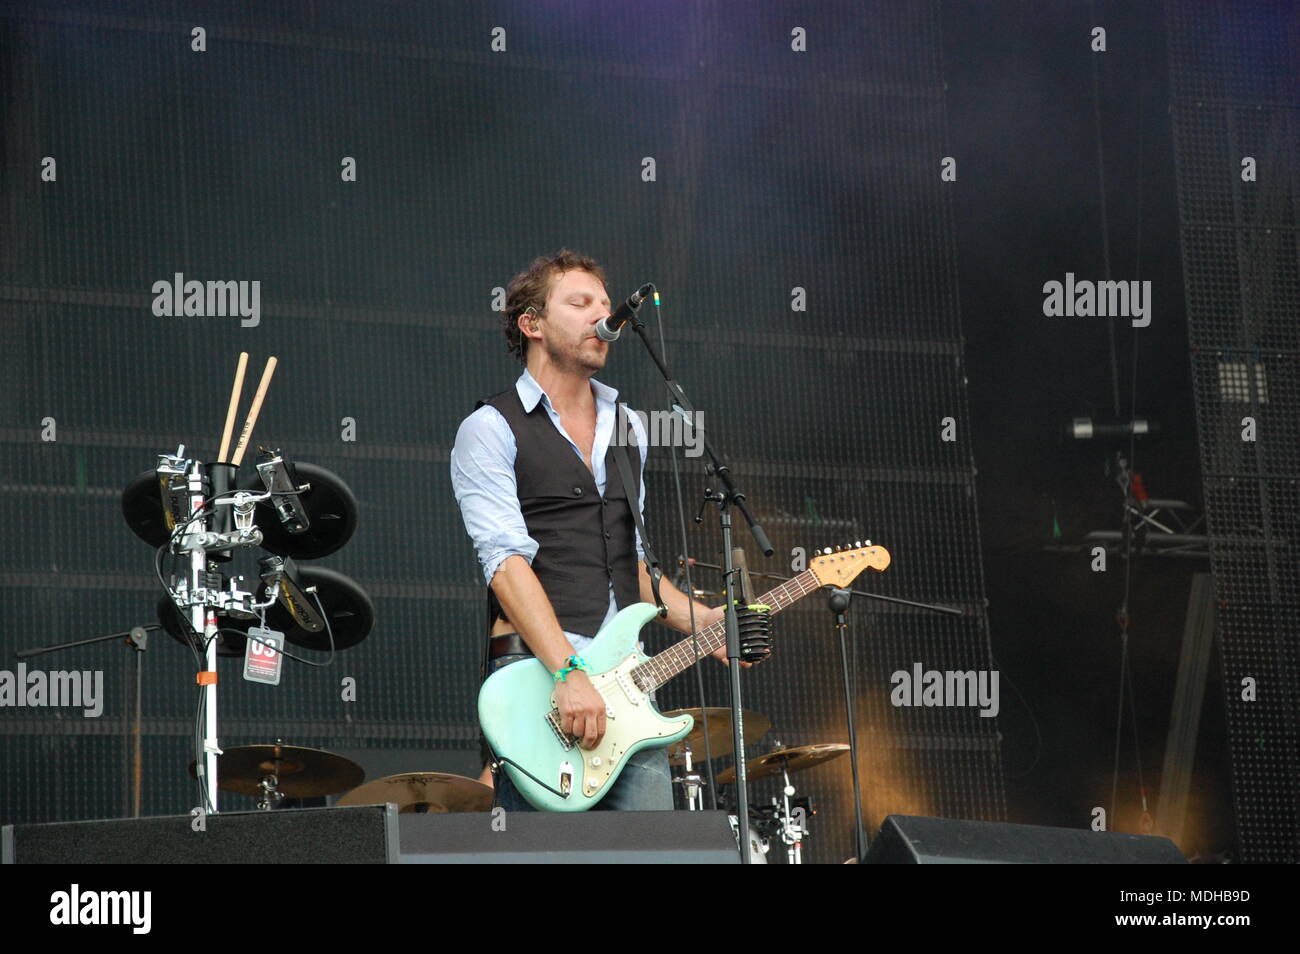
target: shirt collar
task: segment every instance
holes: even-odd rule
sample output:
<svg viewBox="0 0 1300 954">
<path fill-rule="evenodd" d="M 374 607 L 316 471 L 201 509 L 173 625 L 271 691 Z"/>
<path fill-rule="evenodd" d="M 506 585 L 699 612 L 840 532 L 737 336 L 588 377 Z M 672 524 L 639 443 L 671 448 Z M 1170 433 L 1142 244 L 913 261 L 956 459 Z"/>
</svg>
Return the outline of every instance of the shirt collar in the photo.
<svg viewBox="0 0 1300 954">
<path fill-rule="evenodd" d="M 516 382 L 516 389 L 526 413 L 531 413 L 542 398 L 546 399 L 547 407 L 551 408 L 550 400 L 541 387 L 526 368 Z M 598 404 L 605 403 L 613 405 L 617 398 L 619 391 L 592 378 L 590 382 L 594 396 Z"/>
</svg>

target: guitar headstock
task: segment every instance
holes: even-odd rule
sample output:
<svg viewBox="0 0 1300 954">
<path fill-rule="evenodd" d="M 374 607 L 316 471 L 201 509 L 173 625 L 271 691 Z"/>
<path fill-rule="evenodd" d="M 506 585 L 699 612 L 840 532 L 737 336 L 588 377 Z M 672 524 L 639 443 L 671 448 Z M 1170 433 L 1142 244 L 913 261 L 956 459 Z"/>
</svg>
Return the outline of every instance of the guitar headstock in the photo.
<svg viewBox="0 0 1300 954">
<path fill-rule="evenodd" d="M 868 539 L 865 546 L 860 541 L 852 548 L 818 550 L 808 561 L 808 568 L 822 586 L 848 587 L 863 570 L 869 568 L 879 571 L 885 570 L 891 562 L 890 554 L 882 546 L 874 545 Z"/>
</svg>

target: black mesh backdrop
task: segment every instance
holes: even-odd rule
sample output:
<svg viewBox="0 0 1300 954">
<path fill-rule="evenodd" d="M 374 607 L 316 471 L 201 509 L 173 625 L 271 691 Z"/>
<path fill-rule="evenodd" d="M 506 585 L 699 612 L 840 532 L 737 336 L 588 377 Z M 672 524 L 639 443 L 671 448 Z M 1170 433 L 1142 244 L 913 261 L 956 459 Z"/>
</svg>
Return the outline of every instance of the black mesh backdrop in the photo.
<svg viewBox="0 0 1300 954">
<path fill-rule="evenodd" d="M 270 353 L 282 359 L 254 439 L 338 472 L 361 498 L 360 528 L 351 544 L 322 563 L 355 577 L 376 600 L 376 632 L 327 670 L 289 669 L 278 689 L 245 683 L 229 662 L 221 702 L 222 745 L 272 741 L 327 747 L 476 748 L 473 704 L 482 617 L 482 580 L 451 496 L 447 455 L 460 418 L 517 375 L 498 332 L 492 296 L 532 256 L 568 244 L 602 260 L 616 300 L 646 279 L 661 287 L 668 358 L 709 422 L 779 550 L 754 568 L 789 573 L 792 551 L 870 539 L 893 551 L 891 570 L 858 581 L 883 593 L 958 605 L 969 615 L 954 619 L 859 602 L 852 613 L 867 825 L 892 811 L 998 820 L 1004 812 L 996 723 L 971 709 L 897 709 L 888 704 L 892 671 L 990 669 L 949 212 L 938 14 L 933 4 L 634 5 L 315 4 L 237 13 L 226 6 L 138 2 L 0 11 L 0 59 L 4 72 L 0 303 L 5 365 L 0 476 L 3 658 L 19 647 L 93 635 L 150 620 L 159 593 L 147 548 L 129 533 L 118 512 L 121 487 L 178 444 L 213 459 L 238 351 L 251 351 L 250 378 Z M 125 815 L 125 717 L 131 660 L 126 649 L 104 645 L 31 661 L 31 666 L 104 670 L 105 714 L 86 720 L 73 710 L 5 709 L 0 720 L 0 803 L 6 823 Z M 846 739 L 837 653 L 823 599 L 813 596 L 778 619 L 778 658 L 747 676 L 747 706 L 773 718 L 772 738 L 791 745 Z M 190 653 L 156 634 L 145 672 L 145 812 L 176 812 L 197 803 L 185 775 L 195 703 Z M 181 272 L 187 279 L 261 281 L 262 319 L 154 317 L 151 285 Z M 849 763 L 844 759 L 796 778 L 815 805 L 809 859 L 834 862 L 851 853 Z M 681 551 L 668 451 L 651 456 L 650 528 L 665 557 Z M 665 406 L 647 360 L 624 341 L 603 376 L 639 408 Z M 716 520 L 689 536 L 696 557 L 716 559 Z M 665 706 L 695 704 L 692 676 L 663 690 Z M 708 702 L 725 704 L 721 666 L 706 663 Z M 692 514 L 704 479 L 692 460 L 683 483 Z M 792 27 L 808 30 L 810 53 L 790 52 Z M 507 52 L 489 51 L 492 27 L 506 28 Z M 357 181 L 340 181 L 342 158 L 356 158 Z M 356 702 L 340 700 L 342 677 L 357 680 Z M 56 182 L 39 178 L 43 156 L 57 160 Z M 206 28 L 207 51 L 191 50 L 192 27 Z M 807 311 L 790 310 L 793 288 L 806 289 Z M 656 160 L 656 182 L 642 181 L 643 158 Z M 955 422 L 957 441 L 940 440 L 945 417 Z M 251 574 L 253 557 L 241 554 L 230 568 Z"/>
<path fill-rule="evenodd" d="M 1168 4 L 1175 141 L 1192 363 L 1213 569 L 1218 591 L 1218 628 L 1222 648 L 1235 803 L 1242 860 L 1258 862 L 1300 861 L 1300 756 L 1297 733 L 1297 616 L 1300 588 L 1295 549 L 1300 533 L 1300 332 L 1300 261 L 1296 227 L 1297 162 L 1300 71 L 1296 45 L 1300 24 L 1292 3 L 1198 3 Z M 1256 161 L 1256 181 L 1242 181 L 1243 158 Z M 1256 683 L 1255 699 L 1247 699 L 1245 679 Z"/>
</svg>

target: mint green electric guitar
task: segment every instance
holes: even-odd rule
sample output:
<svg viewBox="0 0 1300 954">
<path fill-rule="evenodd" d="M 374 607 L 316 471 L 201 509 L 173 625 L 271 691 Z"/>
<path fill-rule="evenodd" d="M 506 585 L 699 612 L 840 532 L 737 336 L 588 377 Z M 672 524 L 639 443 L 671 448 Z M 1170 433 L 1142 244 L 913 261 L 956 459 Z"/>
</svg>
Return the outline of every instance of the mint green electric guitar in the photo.
<svg viewBox="0 0 1300 954">
<path fill-rule="evenodd" d="M 639 602 L 623 609 L 598 634 L 582 655 L 591 668 L 590 679 L 607 703 L 606 733 L 595 750 L 580 749 L 575 738 L 563 732 L 554 698 L 555 680 L 538 659 L 525 659 L 500 669 L 484 682 L 478 698 L 479 719 L 485 736 L 517 790 L 530 804 L 541 810 L 573 812 L 587 810 L 600 801 L 619 776 L 629 757 L 645 748 L 666 746 L 686 736 L 693 728 L 693 717 L 665 718 L 649 699 L 649 693 L 726 644 L 724 621 L 718 621 L 698 633 L 699 657 L 690 636 L 651 658 L 638 650 L 638 633 L 657 613 L 655 606 Z M 803 572 L 757 599 L 775 614 L 822 586 L 846 587 L 866 568 L 884 571 L 891 560 L 886 549 L 868 546 L 816 554 Z"/>
</svg>

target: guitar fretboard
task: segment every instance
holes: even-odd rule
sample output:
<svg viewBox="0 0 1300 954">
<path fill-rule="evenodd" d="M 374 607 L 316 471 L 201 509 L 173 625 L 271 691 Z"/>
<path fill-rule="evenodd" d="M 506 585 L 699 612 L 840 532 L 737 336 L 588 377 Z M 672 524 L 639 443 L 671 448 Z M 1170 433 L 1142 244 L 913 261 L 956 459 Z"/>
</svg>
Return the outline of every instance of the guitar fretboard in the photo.
<svg viewBox="0 0 1300 954">
<path fill-rule="evenodd" d="M 650 691 L 664 684 L 696 663 L 699 659 L 712 653 L 726 644 L 725 618 L 699 631 L 694 638 L 688 637 L 633 668 L 631 674 L 636 684 L 645 691 Z M 821 586 L 810 569 L 805 571 L 757 598 L 756 602 L 769 606 L 773 616 Z M 700 654 L 696 655 L 696 644 Z"/>
</svg>

